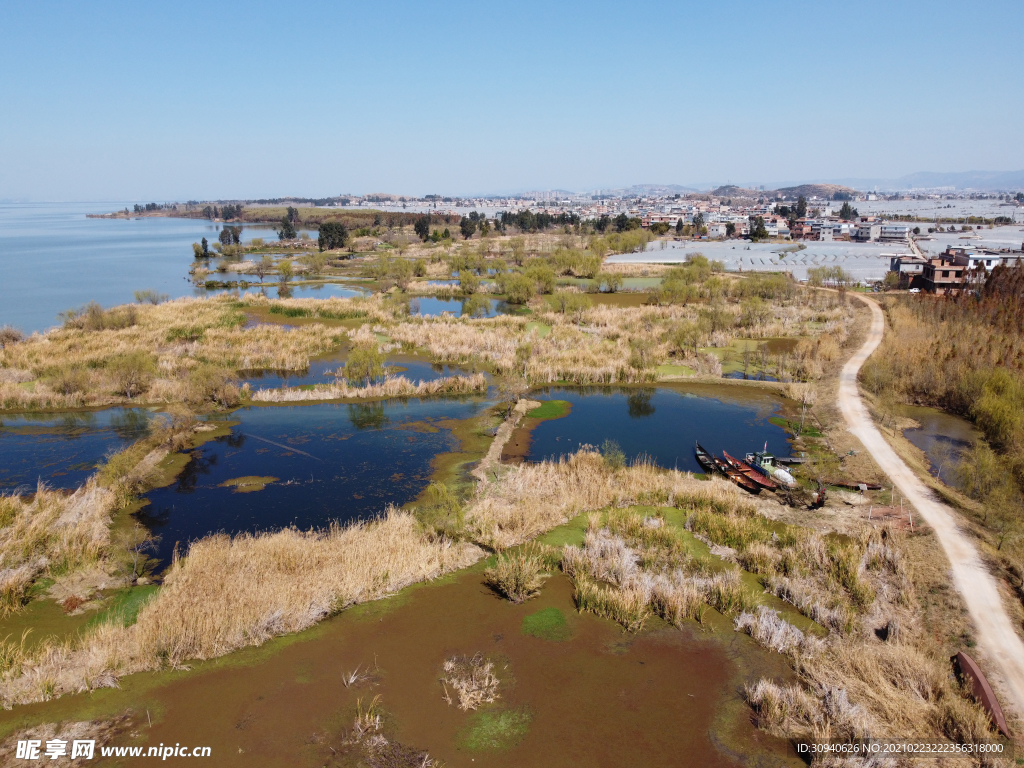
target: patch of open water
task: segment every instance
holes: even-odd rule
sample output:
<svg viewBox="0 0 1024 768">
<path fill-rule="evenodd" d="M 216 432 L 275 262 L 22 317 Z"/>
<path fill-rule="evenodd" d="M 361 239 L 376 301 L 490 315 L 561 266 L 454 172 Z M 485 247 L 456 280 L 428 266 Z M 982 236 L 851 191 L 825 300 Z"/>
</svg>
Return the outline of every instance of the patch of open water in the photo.
<svg viewBox="0 0 1024 768">
<path fill-rule="evenodd" d="M 569 416 L 540 422 L 533 428 L 526 457 L 530 461 L 542 461 L 575 452 L 583 443 L 599 447 L 608 439 L 615 441 L 630 460 L 646 454 L 659 466 L 698 473 L 703 471 L 694 458 L 695 441 L 716 454 L 724 450 L 742 458 L 745 452 L 762 449 L 766 442 L 770 452 L 780 456 L 791 455 L 786 431 L 768 421 L 781 410 L 781 399 L 766 392 L 749 388 L 711 385 L 682 387 L 588 388 L 551 387 L 540 394 L 542 399 L 561 399 L 572 403 Z"/>
<path fill-rule="evenodd" d="M 912 406 L 904 406 L 899 409 L 900 416 L 914 419 L 921 424 L 920 428 L 905 429 L 903 433 L 907 440 L 924 452 L 929 462 L 931 474 L 951 487 L 959 487 L 956 470 L 963 453 L 972 447 L 982 436 L 979 430 L 967 420 L 935 408 Z"/>
<path fill-rule="evenodd" d="M 388 504 L 401 505 L 416 497 L 430 480 L 434 456 L 458 447 L 447 420 L 470 418 L 484 406 L 482 398 L 435 398 L 352 404 L 328 404 L 242 408 L 231 415 L 238 422 L 229 435 L 213 440 L 193 451 L 192 458 L 174 484 L 147 493 L 148 504 L 138 515 L 159 540 L 155 556 L 166 565 L 176 544 L 184 551 L 188 543 L 211 533 L 276 530 L 293 525 L 301 529 L 327 527 L 331 522 L 370 518 L 382 512 Z M 241 477 L 278 478 L 258 491 L 242 493 L 221 484 Z"/>
<path fill-rule="evenodd" d="M 518 307 L 501 300 L 483 297 L 482 300 L 460 299 L 443 299 L 422 296 L 409 299 L 409 314 L 431 317 L 439 316 L 444 313 L 449 313 L 459 318 L 464 312 L 471 312 L 473 317 L 494 317 L 500 314 L 511 314 L 517 311 Z M 472 307 L 466 305 L 473 301 Z"/>
<path fill-rule="evenodd" d="M 0 493 L 17 489 L 33 492 L 38 481 L 44 481 L 49 487 L 73 489 L 81 485 L 95 470 L 104 457 L 145 435 L 155 415 L 152 411 L 140 408 L 113 408 L 108 410 L 60 413 L 0 415 Z"/>
</svg>

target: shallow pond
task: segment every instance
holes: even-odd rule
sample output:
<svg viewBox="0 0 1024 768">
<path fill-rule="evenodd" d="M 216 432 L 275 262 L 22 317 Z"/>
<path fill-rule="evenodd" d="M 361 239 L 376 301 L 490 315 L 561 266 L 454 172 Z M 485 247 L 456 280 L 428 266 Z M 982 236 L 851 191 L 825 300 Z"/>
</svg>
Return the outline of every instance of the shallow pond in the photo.
<svg viewBox="0 0 1024 768">
<path fill-rule="evenodd" d="M 49 414 L 17 414 L 0 416 L 0 491 L 9 491 L 19 487 L 32 492 L 39 480 L 54 488 L 75 488 L 83 483 L 105 456 L 144 436 L 147 432 L 154 415 L 150 410 L 136 408 L 113 408 L 108 410 Z"/>
<path fill-rule="evenodd" d="M 768 450 L 776 455 L 787 456 L 791 453 L 786 431 L 767 420 L 781 410 L 781 402 L 777 396 L 745 387 L 709 386 L 630 388 L 550 388 L 540 393 L 538 399 L 559 399 L 571 402 L 571 410 L 565 417 L 541 421 L 533 427 L 524 456 L 530 461 L 540 461 L 575 452 L 583 443 L 599 447 L 607 440 L 616 441 L 629 461 L 645 454 L 660 466 L 694 472 L 703 472 L 694 457 L 695 441 L 714 454 L 725 450 L 741 458 L 745 452 L 762 449 L 767 441 Z M 520 430 L 514 439 L 520 439 L 524 430 Z"/>
<path fill-rule="evenodd" d="M 904 406 L 899 409 L 900 415 L 917 421 L 922 427 L 903 430 L 903 434 L 911 443 L 924 452 L 929 462 L 931 474 L 950 486 L 958 487 L 956 468 L 963 453 L 981 438 L 981 433 L 967 420 L 934 408 L 911 406 Z"/>
<path fill-rule="evenodd" d="M 680 631 L 657 622 L 639 635 L 624 634 L 618 625 L 592 615 L 575 613 L 569 581 L 560 574 L 548 580 L 539 596 L 518 606 L 498 598 L 484 586 L 479 567 L 430 583 L 409 588 L 388 599 L 353 608 L 309 631 L 235 653 L 223 660 L 190 663 L 192 670 L 124 677 L 119 689 L 105 689 L 0 713 L 0 726 L 7 730 L 17 723 L 106 718 L 130 710 L 138 745 L 199 744 L 210 746 L 218 766 L 340 766 L 357 764 L 358 754 L 344 746 L 358 708 L 378 696 L 387 738 L 454 768 L 478 766 L 665 766 L 800 765 L 790 744 L 755 730 L 741 695 L 743 683 L 764 676 L 787 682 L 793 677 L 782 656 L 759 649 L 748 637 L 732 632 L 729 620 L 716 616 L 715 632 L 702 632 L 690 621 Z M 473 712 L 446 703 L 441 679 L 446 658 L 479 653 L 494 663 L 501 698 Z M 348 685 L 342 682 L 355 671 L 361 679 Z M 411 760 L 387 765 L 419 765 Z"/>
<path fill-rule="evenodd" d="M 476 299 L 443 299 L 432 297 L 416 297 L 409 300 L 409 314 L 433 317 L 438 316 L 444 313 L 449 313 L 456 317 L 461 316 L 464 311 L 470 313 L 475 317 L 494 317 L 500 314 L 512 314 L 518 311 L 518 307 L 498 299 L 483 297 Z"/>
<path fill-rule="evenodd" d="M 377 515 L 389 504 L 401 505 L 416 497 L 429 482 L 434 456 L 457 448 L 459 442 L 451 435 L 452 420 L 469 418 L 483 407 L 482 398 L 464 399 L 399 400 L 386 402 L 242 408 L 231 415 L 238 423 L 227 436 L 210 441 L 194 451 L 191 460 L 172 485 L 147 493 L 149 503 L 138 515 L 159 539 L 156 556 L 166 565 L 177 542 L 183 551 L 188 543 L 211 533 L 274 530 L 293 525 L 301 529 L 325 527 L 335 520 L 343 522 Z"/>
<path fill-rule="evenodd" d="M 270 370 L 241 372 L 241 381 L 248 383 L 253 390 L 303 386 L 325 383 L 333 383 L 338 380 L 334 372 L 343 368 L 347 359 L 347 351 L 343 351 L 334 354 L 311 360 L 309 368 L 304 371 Z M 404 376 L 412 382 L 431 381 L 439 378 L 469 373 L 452 365 L 434 363 L 407 355 L 393 355 L 388 357 L 385 366 L 386 375 Z"/>
</svg>

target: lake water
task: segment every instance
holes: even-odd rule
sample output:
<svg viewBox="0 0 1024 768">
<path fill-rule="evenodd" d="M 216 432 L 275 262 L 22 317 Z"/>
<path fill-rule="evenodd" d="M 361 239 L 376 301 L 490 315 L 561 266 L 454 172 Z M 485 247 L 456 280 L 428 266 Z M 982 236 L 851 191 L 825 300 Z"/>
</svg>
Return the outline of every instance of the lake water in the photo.
<svg viewBox="0 0 1024 768">
<path fill-rule="evenodd" d="M 101 411 L 52 414 L 17 414 L 0 416 L 0 493 L 19 489 L 24 492 L 32 492 L 40 479 L 50 487 L 72 489 L 81 485 L 95 470 L 97 464 L 106 456 L 145 435 L 155 414 L 147 409 L 115 408 Z"/>
<path fill-rule="evenodd" d="M 767 420 L 782 408 L 779 400 L 765 393 L 738 387 L 652 388 L 550 388 L 540 393 L 538 399 L 562 399 L 572 404 L 569 416 L 540 422 L 533 431 L 527 459 L 536 462 L 576 452 L 583 443 L 599 447 L 608 439 L 617 441 L 628 460 L 646 454 L 660 466 L 698 473 L 703 471 L 694 458 L 694 442 L 719 455 L 724 450 L 741 459 L 745 452 L 762 449 L 766 441 L 770 452 L 782 456 L 791 455 L 786 432 Z"/>
<path fill-rule="evenodd" d="M 135 290 L 152 289 L 175 298 L 193 295 L 193 287 L 188 278 L 188 269 L 194 259 L 191 245 L 204 237 L 215 242 L 221 226 L 205 220 L 156 217 L 135 219 L 87 219 L 87 213 L 104 213 L 132 206 L 128 203 L 54 203 L 8 204 L 0 204 L 0 267 L 4 276 L 0 284 L 0 325 L 11 324 L 26 332 L 43 330 L 58 323 L 58 313 L 94 300 L 105 306 L 131 302 Z M 243 226 L 243 242 L 255 237 L 277 238 L 270 226 Z"/>
<path fill-rule="evenodd" d="M 459 443 L 439 420 L 467 418 L 479 412 L 484 402 L 479 398 L 408 400 L 356 404 L 320 404 L 297 406 L 244 408 L 232 414 L 232 419 L 242 422 L 227 436 L 202 445 L 173 485 L 147 493 L 150 503 L 138 515 L 159 539 L 156 557 L 168 564 L 176 542 L 183 553 L 188 543 L 211 533 L 276 530 L 292 525 L 302 529 L 327 527 L 331 522 L 365 519 L 384 511 L 388 504 L 401 505 L 416 497 L 430 481 L 432 460 L 437 454 L 457 449 Z M 250 476 L 279 478 L 258 492 L 240 493 L 222 485 L 225 481 Z"/>
</svg>

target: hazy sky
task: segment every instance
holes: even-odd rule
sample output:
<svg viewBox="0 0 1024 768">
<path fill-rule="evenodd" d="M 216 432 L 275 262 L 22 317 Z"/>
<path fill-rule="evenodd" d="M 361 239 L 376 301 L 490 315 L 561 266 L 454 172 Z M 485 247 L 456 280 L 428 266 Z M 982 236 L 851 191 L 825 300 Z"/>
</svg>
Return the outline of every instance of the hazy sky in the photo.
<svg viewBox="0 0 1024 768">
<path fill-rule="evenodd" d="M 531 2 L 358 2 L 292 3 L 136 2 L 0 2 L 0 198 L 43 200 L 164 200 L 374 192 L 469 194 L 547 188 L 590 189 L 642 183 L 761 182 L 851 177 L 897 177 L 914 171 L 1013 170 L 1024 168 L 1024 72 L 1021 65 L 1022 0 L 844 2 Z"/>
</svg>

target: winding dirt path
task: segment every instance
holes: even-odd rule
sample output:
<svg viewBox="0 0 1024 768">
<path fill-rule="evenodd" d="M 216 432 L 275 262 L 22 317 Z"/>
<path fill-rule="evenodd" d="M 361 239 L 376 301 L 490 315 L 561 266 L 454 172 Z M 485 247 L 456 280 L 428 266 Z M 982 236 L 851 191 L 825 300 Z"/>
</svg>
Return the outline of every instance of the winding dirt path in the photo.
<svg viewBox="0 0 1024 768">
<path fill-rule="evenodd" d="M 953 510 L 935 497 L 893 450 L 876 428 L 858 392 L 857 378 L 860 368 L 881 342 L 885 326 L 884 314 L 876 302 L 859 296 L 871 308 L 872 320 L 865 343 L 844 366 L 840 375 L 838 403 L 851 433 L 858 438 L 877 463 L 935 532 L 950 564 L 954 584 L 964 599 L 977 633 L 977 641 L 986 661 L 997 666 L 999 675 L 1018 712 L 1024 714 L 1024 645 L 1002 603 L 995 579 L 986 569 L 971 541 L 958 528 Z"/>
</svg>

